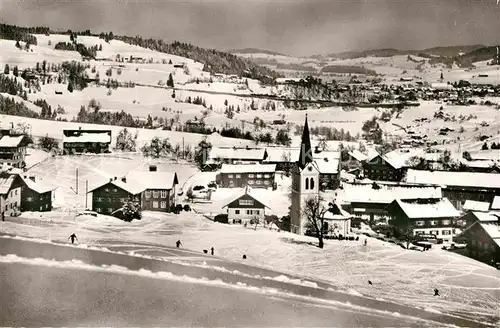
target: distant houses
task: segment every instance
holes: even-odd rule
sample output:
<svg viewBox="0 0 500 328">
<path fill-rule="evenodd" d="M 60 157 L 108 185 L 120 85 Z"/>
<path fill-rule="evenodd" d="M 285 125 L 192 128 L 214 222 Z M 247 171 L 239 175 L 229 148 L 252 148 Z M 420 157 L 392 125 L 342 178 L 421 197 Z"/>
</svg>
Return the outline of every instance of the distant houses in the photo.
<svg viewBox="0 0 500 328">
<path fill-rule="evenodd" d="M 87 130 L 80 129 L 76 130 L 63 130 L 63 154 L 100 153 L 106 153 L 110 152 L 111 136 L 111 130 Z"/>
<path fill-rule="evenodd" d="M 237 188 L 249 186 L 255 188 L 274 188 L 275 184 L 275 175 L 276 165 L 270 164 L 257 164 L 237 165 L 223 164 L 217 179 L 219 184 L 224 188 Z"/>
<path fill-rule="evenodd" d="M 175 190 L 178 183 L 177 173 L 171 172 L 158 172 L 155 167 L 150 167 L 150 170 L 146 172 L 133 172 L 121 177 L 113 177 L 87 192 L 92 194 L 92 210 L 98 213 L 109 215 L 122 208 L 125 202 L 130 201 L 139 205 L 142 210 L 169 212 L 175 204 Z"/>
<path fill-rule="evenodd" d="M 265 210 L 270 208 L 263 202 L 265 201 L 259 200 L 249 187 L 245 187 L 242 192 L 241 192 L 230 200 L 229 202 L 225 204 L 222 208 L 227 208 L 228 223 L 238 224 L 236 223 L 248 223 L 252 224 L 256 222 L 262 222 L 265 217 Z"/>
</svg>

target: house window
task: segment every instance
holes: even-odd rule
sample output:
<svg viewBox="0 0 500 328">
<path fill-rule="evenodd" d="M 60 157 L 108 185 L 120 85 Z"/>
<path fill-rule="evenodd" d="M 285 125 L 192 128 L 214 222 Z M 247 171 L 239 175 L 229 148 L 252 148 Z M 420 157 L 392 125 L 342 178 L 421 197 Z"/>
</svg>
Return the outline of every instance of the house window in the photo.
<svg viewBox="0 0 500 328">
<path fill-rule="evenodd" d="M 254 178 L 254 174 L 248 174 L 249 179 L 250 178 Z"/>
<path fill-rule="evenodd" d="M 310 178 L 310 189 L 314 189 L 314 179 L 312 178 Z"/>
<path fill-rule="evenodd" d="M 165 209 L 166 207 L 166 201 L 161 201 L 160 206 L 161 204 L 161 208 Z"/>
<path fill-rule="evenodd" d="M 423 226 L 424 225 L 424 221 L 416 221 L 416 225 L 419 226 Z"/>
<path fill-rule="evenodd" d="M 254 214 L 259 215 L 260 214 L 260 210 L 254 210 Z"/>
<path fill-rule="evenodd" d="M 254 180 L 248 180 L 248 184 L 254 184 Z"/>
<path fill-rule="evenodd" d="M 233 178 L 233 174 L 229 174 L 228 177 L 229 178 Z"/>
<path fill-rule="evenodd" d="M 262 174 L 257 174 L 256 177 L 258 178 L 262 178 Z"/>
<path fill-rule="evenodd" d="M 16 189 L 15 191 L 15 195 L 17 195 L 18 194 L 18 190 Z"/>
<path fill-rule="evenodd" d="M 113 192 L 117 193 L 115 192 L 117 192 L 119 191 L 115 188 L 114 187 Z"/>
<path fill-rule="evenodd" d="M 309 188 L 309 178 L 306 178 L 305 181 L 305 190 L 308 190 Z"/>
<path fill-rule="evenodd" d="M 40 206 L 40 211 L 43 211 L 43 206 Z"/>
<path fill-rule="evenodd" d="M 105 188 L 104 192 L 105 190 L 105 192 L 109 192 L 109 188 Z"/>
<path fill-rule="evenodd" d="M 451 235 L 451 230 L 442 230 L 442 235 Z"/>
<path fill-rule="evenodd" d="M 253 215 L 252 210 L 248 210 L 246 211 L 247 215 L 252 215 L 252 213 Z"/>
<path fill-rule="evenodd" d="M 153 198 L 159 198 L 159 192 L 157 191 L 153 191 Z"/>
<path fill-rule="evenodd" d="M 146 191 L 145 194 L 145 196 L 148 200 L 151 196 L 151 192 L 150 191 Z"/>
<path fill-rule="evenodd" d="M 158 201 L 153 201 L 152 205 L 154 209 L 155 208 L 158 208 L 158 206 L 159 208 Z"/>
<path fill-rule="evenodd" d="M 102 212 L 102 209 L 100 208 L 96 208 L 96 212 Z"/>
<path fill-rule="evenodd" d="M 236 174 L 236 178 L 241 178 L 241 174 Z"/>
<path fill-rule="evenodd" d="M 442 225 L 450 225 L 451 221 L 452 220 L 442 220 Z"/>
<path fill-rule="evenodd" d="M 113 212 L 113 208 L 108 208 L 108 212 L 111 213 Z"/>
<path fill-rule="evenodd" d="M 265 178 L 270 178 L 270 175 L 269 174 L 265 174 L 264 177 Z"/>
<path fill-rule="evenodd" d="M 26 201 L 30 202 L 34 199 L 32 197 L 27 197 Z"/>
<path fill-rule="evenodd" d="M 480 194 L 479 197 L 479 201 L 484 201 L 485 199 L 485 198 L 484 194 Z"/>
<path fill-rule="evenodd" d="M 240 214 L 240 210 L 238 209 L 239 210 L 235 210 L 235 214 L 238 215 Z"/>
<path fill-rule="evenodd" d="M 166 190 L 162 190 L 161 193 L 161 198 L 166 198 L 167 196 L 167 191 Z"/>
<path fill-rule="evenodd" d="M 251 200 L 245 199 L 240 199 L 239 201 L 239 205 L 250 205 L 250 206 L 254 204 L 253 200 L 249 199 Z"/>
<path fill-rule="evenodd" d="M 269 185 L 270 183 L 270 181 L 266 180 L 264 182 L 265 185 Z"/>
<path fill-rule="evenodd" d="M 229 180 L 229 184 L 234 184 L 234 181 L 233 180 Z"/>
<path fill-rule="evenodd" d="M 256 184 L 259 185 L 263 184 L 262 183 L 262 181 L 260 180 L 256 180 Z"/>
<path fill-rule="evenodd" d="M 429 222 L 431 223 L 430 224 L 433 226 L 437 225 L 437 221 L 433 220 Z"/>
</svg>

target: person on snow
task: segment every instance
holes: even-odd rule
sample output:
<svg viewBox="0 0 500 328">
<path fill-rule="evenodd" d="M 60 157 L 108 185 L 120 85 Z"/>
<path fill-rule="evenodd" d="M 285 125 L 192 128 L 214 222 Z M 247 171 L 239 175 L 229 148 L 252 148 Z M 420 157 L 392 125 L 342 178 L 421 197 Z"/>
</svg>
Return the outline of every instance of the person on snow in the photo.
<svg viewBox="0 0 500 328">
<path fill-rule="evenodd" d="M 436 287 L 434 290 L 434 296 L 440 296 L 439 293 L 439 291 Z"/>
<path fill-rule="evenodd" d="M 211 255 L 214 255 L 214 249 L 215 248 L 211 247 Z"/>
<path fill-rule="evenodd" d="M 78 242 L 77 236 L 73 233 L 68 239 L 71 239 L 72 244 L 74 244 L 75 238 Z"/>
<path fill-rule="evenodd" d="M 179 239 L 176 243 L 176 247 L 178 248 L 181 247 L 179 246 L 183 244 L 181 242 Z"/>
</svg>

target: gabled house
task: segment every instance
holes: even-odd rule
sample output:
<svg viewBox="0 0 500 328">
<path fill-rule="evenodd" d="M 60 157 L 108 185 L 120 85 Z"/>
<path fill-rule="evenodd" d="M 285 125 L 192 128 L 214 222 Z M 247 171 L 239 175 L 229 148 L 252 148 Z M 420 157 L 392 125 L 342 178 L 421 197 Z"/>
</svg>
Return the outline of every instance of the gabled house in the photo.
<svg viewBox="0 0 500 328">
<path fill-rule="evenodd" d="M 362 164 L 363 167 L 364 177 L 371 180 L 380 181 L 390 181 L 394 182 L 401 181 L 404 175 L 404 169 L 403 164 L 400 159 L 394 156 L 390 157 L 383 155 L 378 154 L 374 156 L 365 160 Z"/>
<path fill-rule="evenodd" d="M 168 172 L 157 172 L 155 168 L 150 167 L 150 172 L 131 172 L 120 178 L 116 177 L 112 178 L 87 192 L 92 194 L 92 210 L 96 212 L 109 215 L 122 208 L 123 204 L 127 201 L 131 201 L 136 203 L 140 206 L 141 210 L 157 211 L 168 212 L 175 203 L 175 187 L 178 183 L 178 179 L 176 173 Z"/>
<path fill-rule="evenodd" d="M 217 177 L 217 183 L 221 185 L 224 188 L 239 188 L 248 186 L 256 188 L 267 188 L 274 187 L 276 165 L 270 164 L 243 164 L 237 165 L 223 164 Z"/>
<path fill-rule="evenodd" d="M 229 223 L 253 223 L 252 220 L 259 220 L 261 223 L 265 216 L 265 212 L 266 208 L 270 209 L 269 208 L 264 201 L 260 200 L 252 193 L 252 189 L 248 187 L 245 187 L 242 192 L 240 192 L 221 208 L 227 208 L 228 220 Z"/>
<path fill-rule="evenodd" d="M 409 227 L 413 229 L 414 235 L 424 234 L 425 235 L 435 235 L 437 239 L 451 242 L 457 231 L 454 227 L 454 220 L 461 215 L 447 198 L 433 200 L 425 199 L 402 200 L 398 199 L 393 201 L 387 208 L 388 215 L 394 220 L 393 224 L 400 227 Z"/>
<path fill-rule="evenodd" d="M 17 175 L 12 175 L 2 172 L 0 175 L 0 213 L 4 213 L 5 216 L 16 216 L 20 212 L 21 198 L 21 187 L 15 184 L 16 180 L 19 179 Z"/>
<path fill-rule="evenodd" d="M 63 130 L 63 154 L 100 153 L 110 153 L 111 135 L 111 130 L 87 130 L 80 129 L 76 130 Z"/>
<path fill-rule="evenodd" d="M 43 181 L 37 180 L 35 176 L 31 175 L 19 174 L 15 184 L 21 188 L 21 201 L 20 210 L 23 212 L 28 211 L 37 212 L 52 211 L 52 203 L 55 197 L 55 191 L 57 188 L 44 183 Z"/>
<path fill-rule="evenodd" d="M 463 240 L 467 243 L 466 251 L 468 256 L 483 262 L 494 265 L 498 268 L 500 263 L 500 213 L 492 213 L 476 212 L 470 211 L 461 218 L 466 222 L 470 223 L 457 239 Z"/>
<path fill-rule="evenodd" d="M 443 171 L 433 171 L 415 170 L 411 169 L 407 171 L 405 181 L 409 183 L 441 186 L 443 192 L 443 196 L 449 199 L 457 209 L 461 210 L 466 200 L 471 200 L 491 203 L 496 195 L 500 195 L 500 174 L 492 173 L 461 172 Z"/>
<path fill-rule="evenodd" d="M 0 164 L 6 164 L 16 168 L 24 168 L 26 165 L 25 160 L 26 152 L 26 148 L 30 141 L 26 135 L 22 134 L 14 134 L 12 130 L 6 129 L 2 129 L 0 132 Z"/>
</svg>

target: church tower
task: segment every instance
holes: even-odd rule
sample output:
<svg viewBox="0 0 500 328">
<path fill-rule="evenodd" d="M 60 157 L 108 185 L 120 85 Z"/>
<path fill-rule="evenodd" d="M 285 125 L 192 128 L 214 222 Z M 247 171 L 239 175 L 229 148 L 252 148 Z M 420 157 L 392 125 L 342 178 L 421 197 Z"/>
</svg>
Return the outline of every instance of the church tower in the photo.
<svg viewBox="0 0 500 328">
<path fill-rule="evenodd" d="M 307 118 L 307 113 L 306 116 L 302 138 L 299 159 L 295 164 L 292 171 L 292 180 L 291 211 L 290 215 L 291 225 L 291 232 L 298 234 L 304 234 L 306 219 L 302 217 L 302 211 L 306 199 L 310 197 L 317 197 L 319 192 L 319 172 L 313 160 L 310 136 Z"/>
</svg>

